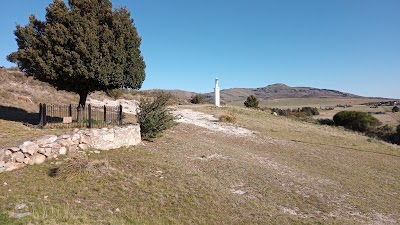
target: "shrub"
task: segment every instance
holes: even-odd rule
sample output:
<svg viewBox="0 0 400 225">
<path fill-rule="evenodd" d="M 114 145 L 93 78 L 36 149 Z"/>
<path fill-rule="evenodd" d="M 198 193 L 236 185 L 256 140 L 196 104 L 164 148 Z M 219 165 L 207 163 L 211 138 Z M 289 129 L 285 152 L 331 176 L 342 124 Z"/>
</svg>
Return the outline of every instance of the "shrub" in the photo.
<svg viewBox="0 0 400 225">
<path fill-rule="evenodd" d="M 319 119 L 318 122 L 319 124 L 324 125 L 334 126 L 335 124 L 335 122 L 331 119 Z"/>
<path fill-rule="evenodd" d="M 171 98 L 171 94 L 163 93 L 165 92 L 160 92 L 153 101 L 148 99 L 141 99 L 137 112 L 138 122 L 140 125 L 142 138 L 146 140 L 150 140 L 159 136 L 165 130 L 173 126 L 174 122 L 174 117 L 169 112 L 167 108 L 168 103 Z"/>
<path fill-rule="evenodd" d="M 197 94 L 193 96 L 192 97 L 190 101 L 192 104 L 202 104 L 204 101 L 204 97 L 202 95 L 198 94 Z"/>
<path fill-rule="evenodd" d="M 342 111 L 336 114 L 335 114 L 333 118 L 335 125 L 344 127 L 355 131 L 364 132 L 371 130 L 375 128 L 381 124 L 378 119 L 377 119 L 370 114 L 371 113 L 352 111 Z"/>
<path fill-rule="evenodd" d="M 399 112 L 400 110 L 400 108 L 398 106 L 394 106 L 392 109 L 392 112 Z"/>
<path fill-rule="evenodd" d="M 249 108 L 258 108 L 259 101 L 257 99 L 254 95 L 249 95 L 251 96 L 248 96 L 246 101 L 244 103 L 245 106 Z"/>
<path fill-rule="evenodd" d="M 319 112 L 317 108 L 307 107 L 303 107 L 300 111 L 305 113 L 309 115 L 309 116 L 314 115 L 319 115 Z"/>
<path fill-rule="evenodd" d="M 224 114 L 219 117 L 219 122 L 223 122 L 234 123 L 237 121 L 237 118 L 234 112 L 232 111 L 228 111 L 228 112 Z"/>
</svg>

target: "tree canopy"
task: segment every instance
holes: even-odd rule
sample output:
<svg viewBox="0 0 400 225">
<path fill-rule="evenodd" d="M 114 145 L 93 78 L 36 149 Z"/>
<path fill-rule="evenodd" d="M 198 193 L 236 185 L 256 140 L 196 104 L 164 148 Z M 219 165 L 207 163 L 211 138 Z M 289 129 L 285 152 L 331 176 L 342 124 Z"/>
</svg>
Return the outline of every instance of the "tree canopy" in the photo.
<svg viewBox="0 0 400 225">
<path fill-rule="evenodd" d="M 355 131 L 364 132 L 368 131 L 382 124 L 381 123 L 381 122 L 370 114 L 370 113 L 354 111 L 341 111 L 334 115 L 333 119 L 335 124 L 335 125 L 344 127 Z"/>
<path fill-rule="evenodd" d="M 121 87 L 135 89 L 140 89 L 145 77 L 145 63 L 140 50 L 141 39 L 138 34 L 133 21 L 130 16 L 130 12 L 125 8 L 113 9 L 112 4 L 109 0 L 68 0 L 68 6 L 61 0 L 56 0 L 46 8 L 46 21 L 40 21 L 33 14 L 29 18 L 29 24 L 25 26 L 17 25 L 15 32 L 18 47 L 18 51 L 12 53 L 6 58 L 12 62 L 17 63 L 18 67 L 29 76 L 52 85 L 58 89 L 77 93 L 80 97 L 79 104 L 84 106 L 88 94 L 95 91 L 104 91 Z"/>
<path fill-rule="evenodd" d="M 250 95 L 250 97 L 249 95 L 244 103 L 245 106 L 249 108 L 258 108 L 259 101 L 257 99 L 254 95 Z"/>
</svg>

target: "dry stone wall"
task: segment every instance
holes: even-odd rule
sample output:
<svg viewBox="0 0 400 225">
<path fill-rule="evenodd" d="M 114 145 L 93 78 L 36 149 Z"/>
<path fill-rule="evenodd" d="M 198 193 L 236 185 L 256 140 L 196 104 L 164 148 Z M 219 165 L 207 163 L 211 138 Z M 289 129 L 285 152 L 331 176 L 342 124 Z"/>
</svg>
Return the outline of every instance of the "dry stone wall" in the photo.
<svg viewBox="0 0 400 225">
<path fill-rule="evenodd" d="M 58 136 L 54 135 L 48 135 L 41 137 L 35 141 L 26 141 L 19 146 L 0 149 L 0 172 L 11 171 L 15 169 L 21 168 L 27 165 L 41 164 L 47 159 L 57 158 L 60 155 L 64 155 L 70 152 L 84 151 L 88 149 L 107 150 L 137 145 L 141 142 L 140 125 L 129 125 L 121 127 L 79 130 L 77 129 L 72 132 Z"/>
</svg>

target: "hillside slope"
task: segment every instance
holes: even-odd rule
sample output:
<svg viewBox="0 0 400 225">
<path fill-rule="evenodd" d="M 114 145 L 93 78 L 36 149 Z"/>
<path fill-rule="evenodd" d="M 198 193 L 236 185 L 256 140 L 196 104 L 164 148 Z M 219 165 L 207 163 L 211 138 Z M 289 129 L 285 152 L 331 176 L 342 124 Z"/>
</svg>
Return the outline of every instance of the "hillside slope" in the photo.
<svg viewBox="0 0 400 225">
<path fill-rule="evenodd" d="M 340 91 L 325 89 L 321 89 L 309 87 L 291 87 L 284 84 L 279 83 L 277 84 L 269 85 L 265 87 L 255 88 L 234 88 L 221 90 L 221 99 L 226 102 L 244 101 L 249 95 L 255 95 L 259 100 L 267 99 L 290 98 L 313 98 L 317 97 L 332 98 L 344 97 L 355 98 L 362 97 L 353 94 L 341 92 Z M 205 98 L 209 99 L 213 98 L 213 93 L 207 93 Z"/>
</svg>

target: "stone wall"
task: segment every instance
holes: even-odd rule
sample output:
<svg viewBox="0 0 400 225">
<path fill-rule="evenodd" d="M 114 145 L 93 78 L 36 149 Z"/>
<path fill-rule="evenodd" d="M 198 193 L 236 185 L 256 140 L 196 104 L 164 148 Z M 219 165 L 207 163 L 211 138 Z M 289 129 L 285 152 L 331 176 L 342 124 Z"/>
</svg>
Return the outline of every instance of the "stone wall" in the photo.
<svg viewBox="0 0 400 225">
<path fill-rule="evenodd" d="M 35 141 L 26 141 L 19 146 L 0 149 L 0 173 L 6 171 L 11 171 L 15 169 L 21 168 L 27 165 L 41 164 L 47 159 L 57 158 L 60 155 L 64 155 L 70 152 L 84 151 L 88 149 L 107 150 L 137 145 L 141 142 L 140 125 L 128 125 L 128 126 L 109 128 L 80 130 L 76 129 L 72 132 L 58 136 L 54 135 L 48 135 L 41 137 Z"/>
</svg>

